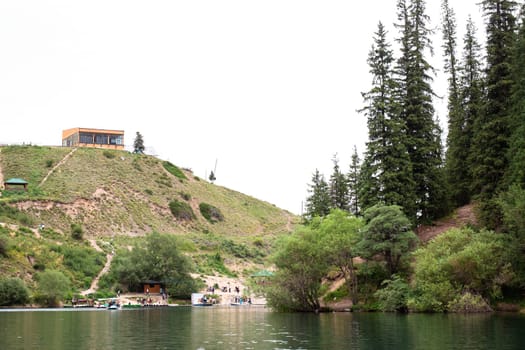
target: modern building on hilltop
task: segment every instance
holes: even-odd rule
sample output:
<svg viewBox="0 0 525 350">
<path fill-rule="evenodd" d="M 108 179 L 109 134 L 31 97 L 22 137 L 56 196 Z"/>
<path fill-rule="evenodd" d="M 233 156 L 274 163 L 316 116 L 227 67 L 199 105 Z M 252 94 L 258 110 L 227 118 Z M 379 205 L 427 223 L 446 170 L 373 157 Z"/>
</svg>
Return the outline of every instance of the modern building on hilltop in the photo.
<svg viewBox="0 0 525 350">
<path fill-rule="evenodd" d="M 66 147 L 84 147 L 107 148 L 120 150 L 124 149 L 124 130 L 110 130 L 86 128 L 73 128 L 71 129 L 63 130 L 62 135 L 62 145 Z"/>
</svg>

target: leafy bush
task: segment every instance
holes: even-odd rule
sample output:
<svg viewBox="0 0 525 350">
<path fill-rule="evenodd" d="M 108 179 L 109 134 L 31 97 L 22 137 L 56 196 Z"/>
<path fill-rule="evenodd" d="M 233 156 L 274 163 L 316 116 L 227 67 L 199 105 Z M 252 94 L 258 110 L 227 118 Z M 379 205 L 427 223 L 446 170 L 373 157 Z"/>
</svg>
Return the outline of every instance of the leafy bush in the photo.
<svg viewBox="0 0 525 350">
<path fill-rule="evenodd" d="M 83 236 L 83 229 L 81 224 L 79 223 L 73 223 L 75 224 L 71 224 L 71 234 L 72 238 L 78 240 L 82 240 Z"/>
<path fill-rule="evenodd" d="M 154 233 L 147 235 L 146 240 L 140 245 L 135 246 L 131 251 L 125 250 L 116 256 L 112 263 L 112 267 L 110 272 L 113 276 L 108 279 L 105 283 L 110 284 L 114 284 L 111 278 L 115 278 L 118 283 L 129 290 L 137 290 L 140 286 L 141 282 L 148 280 L 164 281 L 171 295 L 184 296 L 188 298 L 195 289 L 194 281 L 189 274 L 191 266 L 190 260 L 183 254 L 179 251 L 177 238 L 174 235 Z"/>
<path fill-rule="evenodd" d="M 109 159 L 114 159 L 116 156 L 114 152 L 108 150 L 104 150 L 103 153 L 104 156 Z"/>
<path fill-rule="evenodd" d="M 149 195 L 153 195 L 153 191 L 149 189 L 145 189 L 144 192 Z"/>
<path fill-rule="evenodd" d="M 54 270 L 47 270 L 36 275 L 37 282 L 38 282 L 36 298 L 37 301 L 47 306 L 58 306 L 59 302 L 70 292 L 70 281 L 62 272 Z"/>
<path fill-rule="evenodd" d="M 506 230 L 522 240 L 524 240 L 523 234 L 523 230 L 525 227 L 525 190 L 519 185 L 512 185 L 507 192 L 500 194 L 498 201 L 503 213 L 503 220 Z"/>
<path fill-rule="evenodd" d="M 397 275 L 394 275 L 392 280 L 386 280 L 383 282 L 384 288 L 377 291 L 375 295 L 378 299 L 380 306 L 381 311 L 387 311 L 391 312 L 395 311 L 402 312 L 407 312 L 408 310 L 407 304 L 411 291 L 409 286 L 410 285 Z"/>
<path fill-rule="evenodd" d="M 465 313 L 492 312 L 492 309 L 488 303 L 483 299 L 481 295 L 477 294 L 473 294 L 467 291 L 458 296 L 448 304 L 448 312 Z"/>
<path fill-rule="evenodd" d="M 29 294 L 24 282 L 18 278 L 2 278 L 0 281 L 0 306 L 22 305 L 26 304 L 29 300 Z"/>
<path fill-rule="evenodd" d="M 191 198 L 191 194 L 190 194 L 186 192 L 180 192 L 181 196 L 184 200 L 189 201 Z"/>
<path fill-rule="evenodd" d="M 264 256 L 259 250 L 255 250 L 249 249 L 249 247 L 244 244 L 238 244 L 230 240 L 225 240 L 220 244 L 221 250 L 229 253 L 236 257 L 241 258 L 254 258 Z"/>
<path fill-rule="evenodd" d="M 63 260 L 64 265 L 69 269 L 77 282 L 84 287 L 89 287 L 91 281 L 99 272 L 103 268 L 105 261 L 103 253 L 96 252 L 94 249 L 87 247 L 65 246 L 61 249 L 64 257 Z"/>
<path fill-rule="evenodd" d="M 178 167 L 167 161 L 165 161 L 162 163 L 164 168 L 170 173 L 176 177 L 182 180 L 186 180 L 187 178 L 185 175 Z"/>
<path fill-rule="evenodd" d="M 177 219 L 186 220 L 191 220 L 195 219 L 195 215 L 192 209 L 189 204 L 174 199 L 169 203 L 169 207 L 171 212 Z"/>
<path fill-rule="evenodd" d="M 47 168 L 51 168 L 53 165 L 53 160 L 49 159 L 47 160 L 46 161 L 46 166 Z"/>
<path fill-rule="evenodd" d="M 205 203 L 201 203 L 200 202 L 199 207 L 201 213 L 210 223 L 214 223 L 219 222 L 224 220 L 224 216 L 223 215 L 219 209 L 209 204 Z"/>
<path fill-rule="evenodd" d="M 488 231 L 475 232 L 466 228 L 461 229 L 453 229 L 435 238 L 426 245 L 415 252 L 415 271 L 412 281 L 415 288 L 414 296 L 409 299 L 408 304 L 409 308 L 418 311 L 447 311 L 450 305 L 457 305 L 453 302 L 464 290 L 468 290 L 489 300 L 500 298 L 504 287 L 511 286 L 515 277 L 515 273 L 510 259 L 516 249 L 509 235 L 503 235 Z M 466 300 L 457 303 L 465 305 Z"/>
</svg>

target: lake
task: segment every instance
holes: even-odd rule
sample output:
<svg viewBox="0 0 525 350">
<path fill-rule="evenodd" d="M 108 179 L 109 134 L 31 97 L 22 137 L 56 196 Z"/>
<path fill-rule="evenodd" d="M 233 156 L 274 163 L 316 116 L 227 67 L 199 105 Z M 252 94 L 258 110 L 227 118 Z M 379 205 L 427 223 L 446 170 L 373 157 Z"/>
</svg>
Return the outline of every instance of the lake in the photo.
<svg viewBox="0 0 525 350">
<path fill-rule="evenodd" d="M 525 316 L 517 314 L 487 314 L 477 315 L 415 314 L 405 315 L 374 313 L 285 314 L 272 312 L 263 307 L 248 306 L 244 307 L 177 307 L 111 311 L 94 309 L 0 310 L 0 349 L 76 349 L 141 349 L 364 349 L 462 349 L 525 349 Z"/>
</svg>

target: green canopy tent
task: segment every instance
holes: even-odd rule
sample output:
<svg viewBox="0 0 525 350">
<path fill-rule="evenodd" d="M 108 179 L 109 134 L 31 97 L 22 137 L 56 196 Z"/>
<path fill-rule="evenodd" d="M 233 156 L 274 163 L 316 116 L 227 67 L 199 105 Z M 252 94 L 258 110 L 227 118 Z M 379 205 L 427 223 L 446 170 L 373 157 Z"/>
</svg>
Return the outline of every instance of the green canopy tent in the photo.
<svg viewBox="0 0 525 350">
<path fill-rule="evenodd" d="M 269 279 L 274 276 L 274 273 L 270 271 L 266 270 L 260 270 L 250 275 L 251 278 L 253 278 L 256 284 L 264 285 L 267 284 Z"/>
<path fill-rule="evenodd" d="M 270 277 L 274 276 L 274 273 L 270 271 L 266 270 L 260 270 L 250 275 L 250 277 L 255 277 L 253 278 L 262 277 Z"/>
<path fill-rule="evenodd" d="M 20 190 L 27 191 L 28 182 L 22 179 L 18 178 L 12 178 L 5 181 L 4 182 L 4 189 L 7 190 Z"/>
</svg>

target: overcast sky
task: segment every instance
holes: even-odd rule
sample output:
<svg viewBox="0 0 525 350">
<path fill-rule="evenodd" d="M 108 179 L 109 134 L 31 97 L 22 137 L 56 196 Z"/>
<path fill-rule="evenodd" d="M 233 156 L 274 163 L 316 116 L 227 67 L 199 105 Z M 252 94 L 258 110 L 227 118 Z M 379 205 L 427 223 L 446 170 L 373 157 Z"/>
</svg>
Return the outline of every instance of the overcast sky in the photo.
<svg viewBox="0 0 525 350">
<path fill-rule="evenodd" d="M 76 127 L 125 130 L 125 144 L 132 146 L 136 131 L 141 133 L 150 152 L 181 167 L 191 168 L 197 176 L 204 178 L 214 167 L 217 159 L 216 183 L 261 199 L 298 214 L 307 195 L 307 186 L 316 167 L 328 178 L 331 173 L 333 156 L 337 153 L 343 171 L 347 172 L 354 144 L 363 153 L 367 137 L 366 118 L 355 111 L 363 107 L 361 92 L 369 89 L 371 81 L 366 60 L 379 20 L 387 26 L 391 43 L 399 34 L 391 27 L 396 18 L 396 0 L 340 1 L 274 0 L 146 1 L 0 0 L 0 144 L 29 143 L 40 145 L 61 145 L 61 130 Z M 457 15 L 460 46 L 468 13 L 478 22 L 479 35 L 484 34 L 477 0 L 449 0 Z M 442 74 L 440 33 L 434 36 L 436 78 L 434 88 L 437 94 L 444 96 L 446 92 L 446 77 Z M 433 26 L 439 26 L 440 0 L 426 2 Z M 445 102 L 437 100 L 436 105 L 442 125 L 446 125 Z"/>
</svg>

